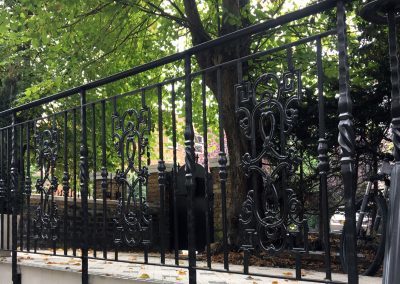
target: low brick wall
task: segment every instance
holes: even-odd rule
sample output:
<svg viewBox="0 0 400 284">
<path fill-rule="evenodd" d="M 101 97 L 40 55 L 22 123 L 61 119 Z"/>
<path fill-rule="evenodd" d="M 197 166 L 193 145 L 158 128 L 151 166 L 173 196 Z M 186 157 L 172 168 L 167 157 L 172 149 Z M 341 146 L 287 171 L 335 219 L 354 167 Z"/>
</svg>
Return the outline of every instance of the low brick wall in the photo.
<svg viewBox="0 0 400 284">
<path fill-rule="evenodd" d="M 81 199 L 77 198 L 75 207 L 73 198 L 69 197 L 68 200 L 67 219 L 64 218 L 64 197 L 55 195 L 54 200 L 57 206 L 59 220 L 58 225 L 58 236 L 56 244 L 59 249 L 64 246 L 64 222 L 67 222 L 66 241 L 69 248 L 80 246 L 80 241 L 82 238 L 82 212 Z M 89 198 L 88 202 L 89 224 L 89 248 L 95 248 L 102 249 L 104 241 L 103 232 L 104 225 L 103 220 L 103 199 L 94 200 Z M 118 200 L 107 200 L 106 215 L 106 243 L 108 248 L 114 250 L 114 236 L 115 228 L 114 219 L 117 215 L 117 210 Z M 31 231 L 30 236 L 31 247 L 33 247 L 34 241 L 33 219 L 35 215 L 35 212 L 40 203 L 40 195 L 31 195 L 30 217 L 31 221 Z M 157 237 L 158 231 L 158 214 L 159 210 L 157 206 L 149 205 L 153 220 L 153 244 L 156 248 L 159 242 Z M 24 235 L 23 242 L 23 246 L 26 247 L 26 242 L 28 221 L 28 216 L 26 204 L 23 210 L 23 217 L 20 222 L 20 229 L 23 228 Z M 49 240 L 38 240 L 38 247 L 45 248 L 50 248 L 54 244 Z M 75 231 L 74 228 L 74 207 L 76 208 Z"/>
<path fill-rule="evenodd" d="M 88 199 L 89 219 L 89 230 L 90 246 L 92 249 L 95 245 L 100 249 L 103 245 L 103 198 L 101 188 L 101 180 L 96 180 L 96 203 L 92 196 Z M 150 175 L 148 180 L 147 199 L 153 219 L 153 243 L 152 247 L 157 249 L 159 242 L 159 217 L 160 199 L 158 179 L 158 173 L 156 168 L 150 168 Z M 75 233 L 73 233 L 74 223 L 73 213 L 74 211 L 74 202 L 73 197 L 68 197 L 67 223 L 67 229 L 66 234 L 68 247 L 78 246 L 81 239 L 82 215 L 81 199 L 77 198 L 76 208 Z M 212 183 L 213 194 L 214 240 L 219 241 L 222 237 L 222 205 L 219 174 L 219 168 L 214 166 L 210 168 Z M 108 180 L 108 190 L 107 207 L 106 211 L 107 219 L 106 224 L 107 246 L 112 249 L 113 245 L 115 226 L 113 219 L 117 216 L 117 207 L 118 203 L 115 194 L 119 189 L 113 180 Z M 172 190 L 172 174 L 169 170 L 167 174 L 165 201 L 165 235 L 167 247 L 173 247 L 173 225 L 172 220 L 173 216 L 172 211 L 172 200 L 170 199 Z M 55 196 L 54 199 L 57 205 L 59 220 L 57 247 L 63 247 L 64 239 L 64 196 Z M 31 247 L 34 242 L 33 219 L 36 209 L 40 202 L 40 195 L 31 195 Z M 24 246 L 26 246 L 27 224 L 27 209 L 25 204 L 23 217 L 20 225 L 24 227 Z M 53 242 L 40 240 L 38 243 L 38 247 L 51 247 Z M 167 169 L 171 169 L 173 165 L 167 165 Z M 227 205 L 228 209 L 230 205 L 229 199 Z M 144 191 L 147 188 L 143 187 Z M 227 182 L 229 184 L 229 178 Z"/>
</svg>

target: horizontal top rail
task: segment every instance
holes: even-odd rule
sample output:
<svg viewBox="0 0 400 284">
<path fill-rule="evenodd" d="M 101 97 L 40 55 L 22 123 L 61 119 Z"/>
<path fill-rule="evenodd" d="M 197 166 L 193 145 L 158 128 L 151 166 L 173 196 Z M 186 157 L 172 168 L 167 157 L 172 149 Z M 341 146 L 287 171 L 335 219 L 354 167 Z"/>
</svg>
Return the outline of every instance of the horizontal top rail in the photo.
<svg viewBox="0 0 400 284">
<path fill-rule="evenodd" d="M 159 86 L 163 86 L 177 82 L 185 79 L 185 76 L 180 76 L 178 77 L 170 78 L 163 81 L 159 82 L 143 87 L 132 90 L 112 96 L 95 100 L 82 105 L 75 106 L 70 108 L 55 112 L 50 115 L 44 116 L 39 117 L 27 120 L 0 128 L 0 131 L 10 129 L 15 126 L 23 125 L 29 123 L 37 121 L 49 119 L 55 116 L 61 115 L 66 112 L 70 112 L 74 110 L 78 110 L 82 106 L 89 106 L 100 103 L 103 101 L 108 101 L 112 100 L 116 98 L 120 98 L 132 95 L 138 95 L 142 92 L 155 88 Z M 289 48 L 303 44 L 336 34 L 337 30 L 336 29 L 332 29 L 327 31 L 294 41 L 280 46 L 265 50 L 254 53 L 243 57 L 228 61 L 194 72 L 189 75 L 193 78 L 207 72 L 210 72 L 222 67 L 231 65 L 237 62 L 241 62 L 245 61 L 262 56 L 268 55 Z"/>
<path fill-rule="evenodd" d="M 42 105 L 49 102 L 71 96 L 79 93 L 83 91 L 92 89 L 135 75 L 185 58 L 188 55 L 193 55 L 203 51 L 234 40 L 246 35 L 253 35 L 264 31 L 317 13 L 326 11 L 335 7 L 338 0 L 326 0 L 321 2 L 320 2 L 270 20 L 244 28 L 192 47 L 184 51 L 173 54 L 151 62 L 134 67 L 125 71 L 120 72 L 107 77 L 84 84 L 46 97 L 18 106 L 5 110 L 0 112 L 0 117 Z M 352 0 L 344 0 L 346 3 Z"/>
</svg>

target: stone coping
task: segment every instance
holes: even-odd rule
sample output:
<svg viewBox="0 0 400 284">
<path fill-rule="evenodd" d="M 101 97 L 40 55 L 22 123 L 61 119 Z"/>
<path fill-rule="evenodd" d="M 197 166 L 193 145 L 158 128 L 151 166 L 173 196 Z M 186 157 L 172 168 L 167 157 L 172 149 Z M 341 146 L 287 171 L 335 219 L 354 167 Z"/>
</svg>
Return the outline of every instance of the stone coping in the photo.
<svg viewBox="0 0 400 284">
<path fill-rule="evenodd" d="M 90 277 L 95 276 L 109 277 L 110 283 L 114 283 L 112 279 L 128 279 L 134 281 L 134 283 L 188 283 L 187 260 L 179 260 L 180 267 L 174 267 L 159 265 L 145 265 L 140 263 L 143 262 L 143 254 L 135 253 L 119 253 L 119 260 L 135 262 L 137 263 L 115 262 L 111 260 L 89 259 L 89 271 Z M 269 277 L 250 276 L 232 273 L 217 272 L 208 270 L 197 270 L 197 283 L 202 284 L 250 284 L 269 283 L 273 284 L 290 283 L 310 283 L 305 281 L 295 280 L 289 280 L 279 279 L 282 277 L 294 277 L 295 271 L 291 269 L 264 267 L 250 267 L 250 271 L 254 273 L 262 273 L 270 275 Z M 50 270 L 65 271 L 73 273 L 81 273 L 81 262 L 79 256 L 74 258 L 70 257 L 53 256 L 25 253 L 18 253 L 18 265 Z M 316 283 L 327 283 L 323 281 L 325 274 L 321 272 L 302 270 L 302 276 L 309 279 L 318 280 L 323 280 Z M 379 277 L 372 277 L 360 276 L 360 284 L 377 284 L 383 280 Z M 343 274 L 333 273 L 333 280 L 338 281 L 347 282 L 347 275 Z M 149 259 L 149 263 L 159 264 L 160 260 L 159 255 L 154 254 L 150 254 Z M 0 264 L 11 264 L 11 257 L 1 257 Z M 243 267 L 239 265 L 230 265 L 231 271 L 242 271 Z M 217 263 L 213 264 L 213 269 L 223 269 L 223 264 Z M 174 265 L 174 260 L 167 256 L 166 265 Z M 202 261 L 197 261 L 197 267 L 206 267 L 206 263 Z"/>
</svg>

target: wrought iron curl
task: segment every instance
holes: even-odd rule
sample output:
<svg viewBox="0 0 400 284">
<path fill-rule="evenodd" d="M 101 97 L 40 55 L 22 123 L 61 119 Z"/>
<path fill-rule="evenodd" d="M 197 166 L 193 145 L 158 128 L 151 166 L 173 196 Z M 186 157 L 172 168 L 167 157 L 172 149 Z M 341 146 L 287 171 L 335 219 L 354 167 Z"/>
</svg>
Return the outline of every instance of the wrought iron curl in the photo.
<svg viewBox="0 0 400 284">
<path fill-rule="evenodd" d="M 130 247 L 136 247 L 142 245 L 148 245 L 151 240 L 151 229 L 152 217 L 149 212 L 149 208 L 145 198 L 139 199 L 136 191 L 139 183 L 147 185 L 148 178 L 149 174 L 146 166 L 139 167 L 138 161 L 145 155 L 149 142 L 148 138 L 151 130 L 151 116 L 150 109 L 145 106 L 139 111 L 132 109 L 128 109 L 121 115 L 115 112 L 112 118 L 113 119 L 114 131 L 112 135 L 114 142 L 114 147 L 118 155 L 124 163 L 124 166 L 117 170 L 115 177 L 116 182 L 121 190 L 126 188 L 128 192 L 122 191 L 127 196 L 121 196 L 117 208 L 117 214 L 114 220 L 116 231 L 114 237 L 114 244 L 119 245 L 125 244 Z M 107 170 L 103 167 L 102 171 L 103 183 L 108 175 Z M 131 180 L 128 176 L 130 172 L 134 176 Z"/>
<path fill-rule="evenodd" d="M 300 218 L 303 206 L 292 188 L 286 186 L 282 189 L 282 178 L 286 175 L 288 180 L 295 172 L 301 160 L 296 155 L 295 150 L 285 145 L 286 149 L 282 149 L 280 142 L 280 136 L 289 136 L 298 118 L 297 106 L 302 94 L 301 74 L 299 70 L 285 72 L 280 76 L 270 73 L 263 74 L 253 82 L 245 82 L 235 86 L 236 100 L 236 115 L 243 135 L 247 140 L 260 139 L 262 143 L 260 147 L 244 154 L 242 158 L 241 165 L 247 177 L 254 175 L 259 177 L 262 182 L 262 188 L 252 188 L 248 193 L 241 210 L 240 219 L 243 235 L 242 249 L 249 250 L 260 248 L 264 251 L 277 252 L 287 247 L 289 231 L 289 225 L 305 226 L 305 221 Z M 268 169 L 262 165 L 266 158 L 270 164 Z M 277 164 L 273 168 L 272 164 Z"/>
<path fill-rule="evenodd" d="M 36 191 L 43 194 L 43 198 L 36 210 L 33 219 L 35 231 L 35 239 L 51 240 L 56 241 L 58 237 L 59 220 L 57 204 L 53 201 L 48 199 L 52 193 L 56 191 L 58 186 L 58 180 L 56 176 L 54 176 L 54 172 L 58 156 L 59 144 L 59 136 L 58 131 L 54 126 L 50 129 L 46 129 L 41 132 L 35 132 L 36 158 L 37 164 L 43 171 L 43 176 L 36 181 Z M 28 192 L 30 192 L 30 176 L 26 186 Z"/>
</svg>

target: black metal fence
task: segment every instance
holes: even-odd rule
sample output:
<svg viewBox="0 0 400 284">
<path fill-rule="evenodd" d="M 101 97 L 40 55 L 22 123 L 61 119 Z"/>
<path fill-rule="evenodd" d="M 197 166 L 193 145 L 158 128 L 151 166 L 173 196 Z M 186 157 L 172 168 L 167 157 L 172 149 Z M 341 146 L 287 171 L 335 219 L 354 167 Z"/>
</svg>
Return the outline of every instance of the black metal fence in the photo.
<svg viewBox="0 0 400 284">
<path fill-rule="evenodd" d="M 347 57 L 345 9 L 344 1 L 323 1 L 297 11 L 244 29 L 156 61 L 23 105 L 4 111 L 0 115 L 11 119 L 11 125 L 0 129 L 0 138 L 1 248 L 12 252 L 13 283 L 19 283 L 17 252 L 28 252 L 82 258 L 82 283 L 88 283 L 88 260 L 92 258 L 120 261 L 130 261 L 119 256 L 121 251 L 143 252 L 143 264 L 188 268 L 190 283 L 196 283 L 196 271 L 203 270 L 252 274 L 248 258 L 257 252 L 278 253 L 283 250 L 290 250 L 296 257 L 296 279 L 315 281 L 301 277 L 301 257 L 308 252 L 308 227 L 302 210 L 304 198 L 301 189 L 292 187 L 301 160 L 293 143 L 292 129 L 297 126 L 298 110 L 304 92 L 303 79 L 317 81 L 319 121 L 314 122 L 319 134 L 318 150 L 320 185 L 323 204 L 321 214 L 324 224 L 325 262 L 326 282 L 338 283 L 332 280 L 327 187 L 327 174 L 329 170 L 328 151 L 325 129 L 323 55 L 324 44 L 337 46 L 339 79 L 339 146 L 341 150 L 341 168 L 346 208 L 346 241 L 348 256 L 348 283 L 358 283 L 355 233 L 354 138 Z M 236 58 L 202 70 L 195 63 L 194 58 L 203 52 L 231 44 L 231 48 L 244 39 L 262 39 L 266 32 L 308 17 L 336 9 L 336 25 L 334 29 L 302 38 L 272 48 L 241 56 L 239 50 Z M 243 255 L 243 271 L 236 271 L 229 268 L 229 198 L 228 185 L 233 179 L 228 174 L 231 167 L 241 167 L 248 190 L 238 217 Z M 239 165 L 230 163 L 225 137 L 229 118 L 240 126 L 240 135 L 246 150 Z M 216 268 L 211 260 L 211 243 L 214 238 L 213 227 L 221 226 L 224 270 Z M 157 159 L 159 199 L 156 205 L 149 203 L 149 165 Z M 197 217 L 203 220 L 206 267 L 198 267 L 196 253 L 199 223 Z M 209 156 L 214 149 L 208 144 L 213 140 L 218 147 L 219 180 L 210 181 Z M 219 182 L 221 201 L 220 212 L 213 212 L 212 182 Z M 184 194 L 179 196 L 179 151 L 184 149 Z M 187 201 L 187 223 L 183 225 L 178 216 L 178 198 Z M 111 173 L 116 185 L 118 201 L 111 207 L 108 193 Z M 179 261 L 180 239 L 187 239 L 188 262 L 183 265 Z M 315 52 L 315 63 L 303 62 L 298 55 L 303 48 Z M 114 86 L 128 81 L 138 88 L 120 94 Z M 194 135 L 203 136 L 203 142 L 195 146 L 203 152 L 201 161 L 196 159 Z M 230 93 L 234 108 L 224 112 L 224 92 Z M 55 192 L 62 187 L 63 205 L 57 204 Z M 159 263 L 149 261 L 149 252 L 159 252 Z M 168 251 L 174 254 L 174 264 L 165 261 Z M 221 215 L 221 224 L 214 224 L 212 215 Z M 199 186 L 199 162 L 204 169 Z M 165 159 L 171 159 L 172 167 L 167 169 Z M 200 187 L 204 188 L 200 198 L 195 199 Z M 180 227 L 184 226 L 187 236 L 182 237 Z M 210 128 L 217 134 L 210 138 Z M 198 208 L 199 200 L 204 204 Z"/>
</svg>

